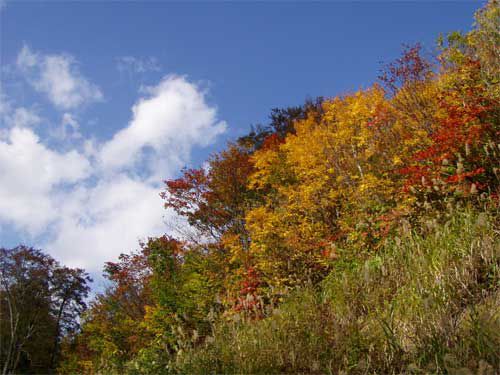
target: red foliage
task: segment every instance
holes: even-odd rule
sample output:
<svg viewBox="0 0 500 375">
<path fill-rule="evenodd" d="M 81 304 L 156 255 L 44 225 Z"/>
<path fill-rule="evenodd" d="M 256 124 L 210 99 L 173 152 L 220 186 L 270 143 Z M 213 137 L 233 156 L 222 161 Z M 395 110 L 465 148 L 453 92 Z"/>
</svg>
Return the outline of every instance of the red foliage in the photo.
<svg viewBox="0 0 500 375">
<path fill-rule="evenodd" d="M 105 268 L 106 277 L 116 285 L 112 294 L 112 298 L 118 303 L 123 306 L 129 315 L 135 318 L 143 318 L 145 311 L 145 306 L 150 302 L 150 292 L 149 283 L 152 273 L 148 260 L 148 255 L 143 246 L 143 251 L 129 254 L 120 254 L 118 262 L 106 262 Z"/>
<path fill-rule="evenodd" d="M 181 215 L 186 215 L 188 211 L 196 208 L 195 204 L 201 200 L 203 196 L 207 191 L 208 176 L 204 169 L 187 169 L 183 170 L 183 176 L 177 179 L 164 181 L 167 187 L 166 192 L 161 192 L 160 195 L 162 199 L 166 200 L 165 208 L 171 208 Z"/>
<path fill-rule="evenodd" d="M 165 208 L 170 208 L 180 215 L 186 217 L 191 225 L 205 233 L 218 239 L 225 232 L 230 229 L 241 230 L 235 227 L 241 226 L 244 214 L 244 206 L 246 198 L 248 178 L 253 169 L 248 153 L 236 147 L 230 147 L 229 149 L 213 157 L 210 162 L 210 170 L 200 169 L 187 169 L 183 171 L 183 176 L 177 179 L 165 181 L 166 190 L 159 195 L 165 200 Z"/>
<path fill-rule="evenodd" d="M 258 296 L 257 291 L 261 283 L 260 279 L 256 271 L 253 267 L 249 267 L 246 271 L 245 275 L 241 283 L 241 288 L 235 305 L 233 309 L 236 311 L 242 311 L 253 314 L 257 317 L 260 316 L 259 311 L 261 306 L 261 302 Z"/>
<path fill-rule="evenodd" d="M 428 77 L 431 72 L 432 64 L 421 56 L 422 46 L 418 43 L 413 46 L 405 45 L 404 44 L 402 56 L 386 66 L 378 77 L 386 89 L 387 90 L 394 95 L 401 87 L 414 82 L 424 81 Z"/>
<path fill-rule="evenodd" d="M 280 144 L 284 143 L 284 138 L 279 136 L 277 133 L 273 133 L 265 138 L 262 145 L 262 149 L 265 149 L 274 150 L 278 148 Z"/>
<path fill-rule="evenodd" d="M 405 192 L 411 188 L 432 187 L 438 180 L 441 185 L 446 184 L 446 191 L 460 190 L 466 194 L 474 183 L 476 190 L 486 190 L 491 183 L 489 176 L 491 174 L 488 157 L 483 152 L 484 144 L 497 136 L 489 120 L 493 104 L 487 99 L 483 89 L 478 86 L 471 88 L 464 84 L 465 89 L 444 91 L 439 99 L 440 108 L 445 114 L 438 123 L 430 137 L 433 144 L 415 153 L 412 158 L 415 163 L 399 170 L 400 174 L 406 175 Z M 479 68 L 476 62 L 470 62 L 467 68 L 472 76 Z"/>
<path fill-rule="evenodd" d="M 387 106 L 378 105 L 375 110 L 375 113 L 372 120 L 367 123 L 367 127 L 379 128 L 383 126 L 389 122 L 390 118 L 390 114 L 389 110 Z"/>
</svg>

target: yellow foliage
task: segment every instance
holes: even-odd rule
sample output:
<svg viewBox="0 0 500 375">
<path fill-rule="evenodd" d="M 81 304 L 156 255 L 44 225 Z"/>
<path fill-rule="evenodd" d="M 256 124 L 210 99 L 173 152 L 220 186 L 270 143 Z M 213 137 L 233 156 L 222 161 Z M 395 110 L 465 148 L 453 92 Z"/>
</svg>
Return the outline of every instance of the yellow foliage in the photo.
<svg viewBox="0 0 500 375">
<path fill-rule="evenodd" d="M 253 157 L 255 172 L 250 179 L 250 187 L 254 189 L 267 189 L 263 206 L 250 210 L 246 218 L 248 231 L 252 240 L 250 252 L 256 258 L 260 271 L 273 276 L 275 284 L 300 279 L 304 264 L 303 258 L 307 258 L 306 264 L 311 267 L 326 264 L 324 255 L 328 253 L 329 239 L 354 230 L 359 223 L 373 221 L 376 216 L 397 205 L 394 197 L 399 185 L 394 173 L 394 168 L 401 164 L 405 156 L 398 141 L 405 139 L 405 130 L 395 118 L 396 110 L 385 97 L 384 92 L 379 86 L 347 96 L 334 98 L 323 103 L 323 113 L 318 120 L 317 114 L 311 114 L 304 119 L 295 123 L 295 134 L 290 134 L 278 149 L 257 151 Z M 294 269 L 294 260 L 302 259 L 300 269 Z M 364 240 L 366 235 L 356 236 Z M 278 267 L 282 272 L 275 272 Z"/>
</svg>

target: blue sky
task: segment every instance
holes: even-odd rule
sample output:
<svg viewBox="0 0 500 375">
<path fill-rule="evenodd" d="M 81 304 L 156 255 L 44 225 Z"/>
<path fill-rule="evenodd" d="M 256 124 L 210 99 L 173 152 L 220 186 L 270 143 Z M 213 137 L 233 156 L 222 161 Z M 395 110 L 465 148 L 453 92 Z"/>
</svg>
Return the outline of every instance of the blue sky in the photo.
<svg viewBox="0 0 500 375">
<path fill-rule="evenodd" d="M 99 272 L 102 262 L 137 247 L 137 239 L 170 231 L 182 225 L 172 214 L 164 211 L 158 196 L 162 179 L 173 177 L 183 165 L 200 166 L 209 154 L 223 147 L 226 142 L 248 131 L 250 124 L 264 123 L 271 108 L 301 104 L 306 97 L 333 96 L 366 87 L 375 81 L 382 61 L 389 61 L 398 56 L 402 43 L 420 42 L 431 53 L 439 32 L 471 29 L 473 12 L 484 2 L 281 2 L 261 3 L 221 2 L 217 3 L 121 2 L 24 2 L 7 1 L 0 9 L 1 100 L 0 105 L 0 246 L 12 246 L 20 242 L 41 247 L 69 265 L 83 266 L 94 272 Z"/>
</svg>

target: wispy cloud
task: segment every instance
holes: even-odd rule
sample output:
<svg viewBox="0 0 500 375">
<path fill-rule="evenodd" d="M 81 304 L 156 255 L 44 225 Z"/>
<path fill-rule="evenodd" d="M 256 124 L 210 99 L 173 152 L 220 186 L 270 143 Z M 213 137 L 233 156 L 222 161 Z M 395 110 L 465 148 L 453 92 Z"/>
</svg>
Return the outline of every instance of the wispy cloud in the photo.
<svg viewBox="0 0 500 375">
<path fill-rule="evenodd" d="M 62 115 L 62 118 L 60 124 L 49 132 L 54 137 L 59 140 L 63 140 L 78 139 L 83 138 L 79 130 L 80 126 L 74 114 L 73 114 L 67 112 Z"/>
<path fill-rule="evenodd" d="M 38 125 L 41 121 L 41 119 L 35 110 L 29 108 L 21 107 L 17 107 L 12 111 L 7 113 L 3 116 L 1 116 L 6 126 L 9 127 L 15 126 L 20 127 L 32 127 Z"/>
<path fill-rule="evenodd" d="M 142 58 L 130 56 L 123 56 L 116 59 L 117 63 L 117 69 L 121 72 L 132 74 L 133 73 L 159 72 L 161 69 L 159 62 L 155 57 L 148 57 Z"/>
<path fill-rule="evenodd" d="M 66 110 L 73 109 L 86 104 L 102 100 L 103 95 L 98 86 L 91 82 L 81 74 L 76 59 L 72 56 L 68 54 L 44 54 L 32 51 L 26 44 L 21 50 L 17 58 L 17 66 L 25 76 L 27 80 L 33 87 L 37 91 L 46 95 L 49 100 L 59 109 Z"/>
</svg>

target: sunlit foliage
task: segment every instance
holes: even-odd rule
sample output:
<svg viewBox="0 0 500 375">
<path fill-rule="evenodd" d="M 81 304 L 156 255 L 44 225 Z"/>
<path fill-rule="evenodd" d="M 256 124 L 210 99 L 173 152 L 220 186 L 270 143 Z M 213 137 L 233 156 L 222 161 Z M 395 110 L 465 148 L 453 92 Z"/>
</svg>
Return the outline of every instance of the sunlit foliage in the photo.
<svg viewBox="0 0 500 375">
<path fill-rule="evenodd" d="M 377 83 L 355 92 L 306 102 L 303 106 L 272 110 L 269 124 L 253 127 L 251 132 L 212 156 L 202 168 L 183 170 L 178 178 L 166 181 L 161 196 L 166 207 L 187 221 L 178 239 L 166 236 L 148 240 L 137 253 L 122 256 L 118 262 L 106 264 L 106 277 L 112 282 L 108 290 L 97 297 L 84 321 L 84 331 L 72 343 L 80 354 L 79 371 L 115 373 L 299 372 L 410 373 L 469 371 L 487 373 L 500 363 L 495 347 L 500 341 L 495 331 L 498 326 L 498 250 L 497 225 L 500 164 L 499 93 L 499 4 L 494 0 L 477 12 L 475 28 L 467 34 L 453 33 L 439 39 L 439 55 L 429 57 L 420 45 L 404 46 L 401 57 L 383 67 Z"/>
</svg>

